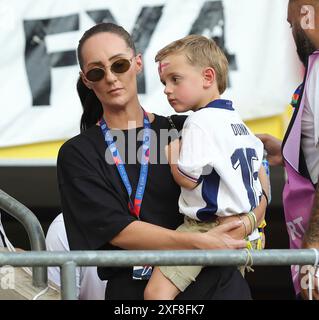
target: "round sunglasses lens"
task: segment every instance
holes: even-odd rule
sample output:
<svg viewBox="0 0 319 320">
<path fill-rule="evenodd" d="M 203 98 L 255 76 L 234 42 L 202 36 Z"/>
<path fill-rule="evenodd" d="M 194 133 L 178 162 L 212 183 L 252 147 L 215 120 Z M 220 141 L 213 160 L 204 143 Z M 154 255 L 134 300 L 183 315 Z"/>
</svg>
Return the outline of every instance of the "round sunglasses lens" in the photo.
<svg viewBox="0 0 319 320">
<path fill-rule="evenodd" d="M 123 73 L 129 70 L 131 64 L 129 60 L 125 59 L 121 59 L 113 63 L 111 67 L 111 71 L 115 73 Z"/>
<path fill-rule="evenodd" d="M 105 71 L 103 69 L 97 68 L 93 68 L 95 69 L 91 69 L 86 75 L 86 78 L 90 81 L 94 82 L 99 81 L 104 77 Z"/>
</svg>

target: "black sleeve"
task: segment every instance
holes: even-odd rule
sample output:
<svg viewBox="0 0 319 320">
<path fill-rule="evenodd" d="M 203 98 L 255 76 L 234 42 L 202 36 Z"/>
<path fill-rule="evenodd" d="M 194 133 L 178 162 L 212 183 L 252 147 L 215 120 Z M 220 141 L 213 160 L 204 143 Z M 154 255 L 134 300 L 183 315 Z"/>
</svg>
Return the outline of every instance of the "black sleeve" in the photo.
<svg viewBox="0 0 319 320">
<path fill-rule="evenodd" d="M 128 225 L 136 219 L 129 214 L 126 201 L 123 196 L 112 183 L 111 179 L 99 174 L 98 166 L 94 161 L 94 156 L 88 156 L 91 154 L 95 155 L 94 150 L 89 150 L 90 146 L 86 146 L 85 150 L 81 150 L 76 146 L 66 143 L 60 150 L 57 164 L 59 187 L 63 213 L 69 244 L 71 250 L 95 250 L 100 248 L 108 243 L 121 231 Z"/>
</svg>

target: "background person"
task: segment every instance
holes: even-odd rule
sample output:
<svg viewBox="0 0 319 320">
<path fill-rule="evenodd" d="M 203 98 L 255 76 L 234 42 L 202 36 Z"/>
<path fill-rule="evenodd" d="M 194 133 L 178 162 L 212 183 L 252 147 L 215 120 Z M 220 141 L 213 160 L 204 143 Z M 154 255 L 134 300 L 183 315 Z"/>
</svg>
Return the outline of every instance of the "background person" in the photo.
<svg viewBox="0 0 319 320">
<path fill-rule="evenodd" d="M 259 135 L 267 151 L 270 165 L 284 165 L 287 175 L 287 180 L 283 194 L 284 209 L 290 240 L 291 249 L 306 248 L 319 248 L 319 192 L 318 188 L 319 164 L 319 151 L 318 147 L 319 137 L 319 32 L 319 0 L 290 0 L 288 7 L 288 21 L 291 26 L 293 36 L 301 62 L 305 65 L 307 69 L 300 96 L 291 121 L 284 138 L 283 142 L 269 135 Z M 300 266 L 292 266 L 292 273 L 295 290 L 297 295 L 301 292 L 304 299 L 309 299 L 309 289 L 300 287 L 300 282 L 305 275 L 304 271 L 299 276 Z M 312 294 L 315 299 L 319 300 L 319 287 L 313 271 L 311 277 L 315 287 Z M 305 29 L 305 22 L 309 17 L 310 9 L 315 15 L 310 15 L 310 19 L 314 19 Z"/>
<path fill-rule="evenodd" d="M 97 267 L 82 267 L 76 267 L 76 276 L 77 296 L 79 300 L 104 300 L 105 294 L 106 285 L 107 281 L 103 281 L 98 277 L 97 272 Z M 64 222 L 62 213 L 56 217 L 50 225 L 46 237 L 46 246 L 48 251 L 70 251 L 70 250 L 66 234 Z M 54 283 L 59 287 L 61 287 L 60 267 L 48 267 L 48 279 Z"/>
</svg>

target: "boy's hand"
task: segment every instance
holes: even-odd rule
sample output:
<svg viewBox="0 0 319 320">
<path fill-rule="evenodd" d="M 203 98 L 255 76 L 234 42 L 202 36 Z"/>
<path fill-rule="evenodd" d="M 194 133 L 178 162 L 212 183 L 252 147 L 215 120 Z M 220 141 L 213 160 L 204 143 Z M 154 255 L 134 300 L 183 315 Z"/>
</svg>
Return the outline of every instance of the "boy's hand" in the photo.
<svg viewBox="0 0 319 320">
<path fill-rule="evenodd" d="M 170 145 L 165 146 L 165 153 L 169 164 L 172 165 L 176 165 L 178 161 L 181 144 L 179 140 L 180 139 L 176 139 L 169 144 Z"/>
</svg>

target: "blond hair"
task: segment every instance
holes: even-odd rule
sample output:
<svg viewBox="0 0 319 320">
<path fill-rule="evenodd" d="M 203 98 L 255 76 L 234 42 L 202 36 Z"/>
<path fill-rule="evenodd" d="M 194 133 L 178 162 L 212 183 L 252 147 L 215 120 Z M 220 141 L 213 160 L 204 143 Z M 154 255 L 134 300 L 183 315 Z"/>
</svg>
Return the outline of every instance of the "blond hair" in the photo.
<svg viewBox="0 0 319 320">
<path fill-rule="evenodd" d="M 172 54 L 184 54 L 190 64 L 194 66 L 204 67 L 210 67 L 215 70 L 219 92 L 221 94 L 225 91 L 227 87 L 228 69 L 228 62 L 226 57 L 222 50 L 218 47 L 215 41 L 200 35 L 190 35 L 175 41 L 166 46 L 160 50 L 157 54 L 155 58 L 155 62 L 159 62 L 168 56 Z"/>
</svg>

